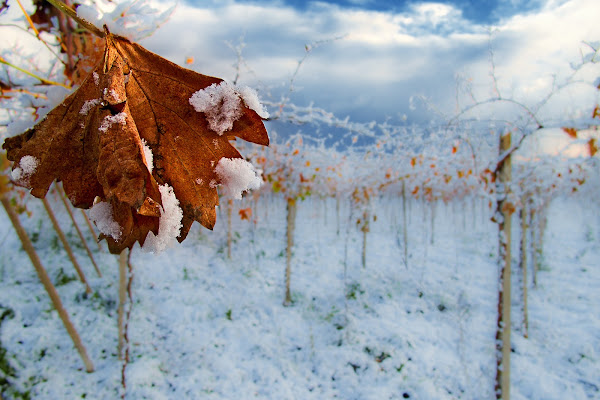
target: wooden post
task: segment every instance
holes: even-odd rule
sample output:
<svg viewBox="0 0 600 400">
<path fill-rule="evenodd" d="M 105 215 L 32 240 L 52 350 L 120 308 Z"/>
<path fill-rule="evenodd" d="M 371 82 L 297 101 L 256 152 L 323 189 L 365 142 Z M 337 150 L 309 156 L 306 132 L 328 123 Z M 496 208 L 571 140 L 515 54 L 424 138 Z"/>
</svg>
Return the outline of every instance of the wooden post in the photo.
<svg viewBox="0 0 600 400">
<path fill-rule="evenodd" d="M 54 307 L 57 311 L 82 360 L 88 373 L 93 372 L 95 367 L 90 359 L 78 333 L 70 320 L 67 312 L 63 305 L 56 289 L 52 283 L 35 250 L 26 232 L 20 223 L 17 213 L 15 212 L 6 196 L 2 193 L 1 200 L 2 204 L 6 211 L 20 239 L 24 249 L 27 253 L 35 269 L 38 276 L 50 298 Z"/>
<path fill-rule="evenodd" d="M 501 219 L 498 224 L 499 248 L 498 262 L 500 269 L 500 284 L 498 300 L 498 312 L 496 342 L 497 370 L 496 375 L 495 390 L 497 399 L 510 400 L 510 364 L 511 342 L 510 337 L 511 331 L 511 217 L 514 207 L 509 201 L 509 187 L 511 179 L 511 160 L 509 155 L 503 161 L 496 172 L 497 176 L 496 184 L 497 192 L 497 213 L 501 214 Z M 511 148 L 511 133 L 501 136 L 499 154 L 501 155 Z"/>
<path fill-rule="evenodd" d="M 127 299 L 127 275 L 128 259 L 127 250 L 125 249 L 120 253 L 119 260 L 119 276 L 118 297 L 119 301 L 118 310 L 118 356 L 119 360 L 124 360 L 125 332 L 125 306 Z"/>
<path fill-rule="evenodd" d="M 227 255 L 228 259 L 231 259 L 232 237 L 232 218 L 233 200 L 229 199 L 227 202 Z"/>
<path fill-rule="evenodd" d="M 60 198 L 71 220 L 82 243 L 99 277 L 103 277 L 102 276 L 101 272 L 93 257 L 92 253 L 77 223 L 64 194 L 63 190 L 59 185 L 55 185 L 57 189 Z"/>
<path fill-rule="evenodd" d="M 437 204 L 435 199 L 431 199 L 431 230 L 430 241 L 430 245 L 434 245 L 435 226 L 436 208 Z"/>
<path fill-rule="evenodd" d="M 81 210 L 81 212 L 92 236 L 97 244 L 100 251 L 104 251 L 101 245 L 97 235 L 88 216 L 87 215 L 84 211 L 85 210 Z"/>
<path fill-rule="evenodd" d="M 533 285 L 535 289 L 537 286 L 537 274 L 539 261 L 538 260 L 538 254 L 537 249 L 538 245 L 539 227 L 537 222 L 537 218 L 536 207 L 534 203 L 530 210 L 530 227 L 531 237 L 532 259 L 532 273 Z"/>
<path fill-rule="evenodd" d="M 362 264 L 362 268 L 366 270 L 367 258 L 367 236 L 370 229 L 369 227 L 370 221 L 370 216 L 369 214 L 366 210 L 363 214 L 363 224 L 361 228 L 363 235 L 362 258 L 361 256 Z"/>
<path fill-rule="evenodd" d="M 407 211 L 406 202 L 407 202 L 405 182 L 406 181 L 402 180 L 402 201 L 403 223 L 403 233 L 404 255 L 404 259 L 405 267 L 408 268 L 408 236 L 407 232 L 408 226 Z"/>
<path fill-rule="evenodd" d="M 520 267 L 522 272 L 522 276 L 523 314 L 523 336 L 528 339 L 528 276 L 527 272 L 528 266 L 528 244 L 527 237 L 529 233 L 529 225 L 527 221 L 528 217 L 527 206 L 527 197 L 523 195 L 522 202 L 522 207 L 520 211 L 521 229 L 520 256 Z"/>
<path fill-rule="evenodd" d="M 285 281 L 285 296 L 283 304 L 285 306 L 289 306 L 292 304 L 291 291 L 291 263 L 292 251 L 294 240 L 295 221 L 297 204 L 295 198 L 287 198 L 287 239 L 286 258 Z"/>
<path fill-rule="evenodd" d="M 91 294 L 92 291 L 79 264 L 76 259 L 68 242 L 65 235 L 60 227 L 56 218 L 46 198 L 43 198 L 42 201 L 51 221 L 58 236 L 63 245 L 81 281 L 85 285 L 86 293 Z"/>
</svg>

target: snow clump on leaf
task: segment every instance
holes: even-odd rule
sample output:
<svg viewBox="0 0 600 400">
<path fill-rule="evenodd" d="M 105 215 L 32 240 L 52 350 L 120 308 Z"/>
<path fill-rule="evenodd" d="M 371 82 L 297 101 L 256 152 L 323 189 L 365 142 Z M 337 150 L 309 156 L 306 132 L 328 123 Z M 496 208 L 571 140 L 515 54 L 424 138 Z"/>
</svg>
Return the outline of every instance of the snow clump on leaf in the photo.
<svg viewBox="0 0 600 400">
<path fill-rule="evenodd" d="M 149 252 L 158 253 L 170 247 L 175 244 L 182 227 L 183 212 L 179 206 L 179 201 L 175 195 L 172 187 L 167 184 L 159 186 L 162 201 L 161 212 L 159 224 L 159 230 L 157 235 L 150 231 L 142 248 L 144 250 Z"/>
<path fill-rule="evenodd" d="M 236 94 L 235 87 L 224 81 L 218 84 L 214 84 L 193 94 L 189 101 L 196 111 L 205 113 L 210 129 L 221 135 L 226 131 L 231 130 L 235 121 L 242 115 L 241 104 L 240 97 Z"/>
<path fill-rule="evenodd" d="M 242 100 L 247 107 L 255 112 L 262 118 L 268 118 L 269 114 L 259 100 L 256 92 L 252 89 L 248 87 L 236 87 L 223 80 L 218 84 L 213 84 L 194 93 L 189 100 L 189 102 L 197 112 L 203 112 L 206 116 L 210 129 L 222 136 L 224 132 L 231 130 L 235 121 L 241 117 L 243 113 L 242 108 Z"/>
<path fill-rule="evenodd" d="M 28 186 L 29 184 L 29 179 L 35 172 L 39 163 L 39 159 L 29 155 L 25 155 L 27 156 L 22 157 L 19 163 L 19 167 L 14 168 L 11 172 L 11 178 L 16 182 Z"/>
<path fill-rule="evenodd" d="M 236 88 L 247 107 L 256 112 L 261 118 L 265 119 L 269 118 L 269 114 L 263 104 L 259 100 L 257 92 L 253 89 L 247 86 L 243 86 L 238 88 Z"/>
<path fill-rule="evenodd" d="M 118 123 L 124 126 L 126 125 L 127 116 L 128 115 L 123 112 L 122 112 L 113 116 L 111 115 L 106 116 L 103 121 L 99 129 L 102 132 L 107 132 L 107 131 L 113 124 Z"/>
<path fill-rule="evenodd" d="M 111 205 L 109 203 L 101 201 L 93 205 L 89 212 L 89 217 L 95 224 L 100 232 L 106 236 L 111 237 L 116 240 L 119 240 L 122 234 L 122 230 L 118 223 L 114 219 Z"/>
<path fill-rule="evenodd" d="M 145 140 L 141 139 L 145 161 L 147 167 L 149 172 L 152 173 L 153 169 L 153 159 L 154 159 L 152 151 Z"/>
<path fill-rule="evenodd" d="M 242 192 L 254 189 L 258 189 L 261 185 L 262 181 L 259 175 L 253 165 L 244 159 L 238 158 L 228 159 L 230 158 L 222 158 L 216 166 L 215 171 L 220 179 L 224 195 L 238 200 L 242 199 Z"/>
</svg>

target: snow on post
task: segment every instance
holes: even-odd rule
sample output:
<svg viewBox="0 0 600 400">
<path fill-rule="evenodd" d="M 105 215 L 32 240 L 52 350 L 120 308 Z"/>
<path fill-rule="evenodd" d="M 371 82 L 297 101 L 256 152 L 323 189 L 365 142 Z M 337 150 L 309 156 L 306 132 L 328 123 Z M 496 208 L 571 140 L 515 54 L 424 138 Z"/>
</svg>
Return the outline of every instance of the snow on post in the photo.
<svg viewBox="0 0 600 400">
<path fill-rule="evenodd" d="M 254 189 L 258 189 L 262 184 L 262 180 L 253 165 L 244 159 L 238 158 L 222 158 L 216 166 L 215 171 L 220 179 L 223 194 L 228 197 L 239 200 L 242 198 L 242 192 Z"/>
</svg>

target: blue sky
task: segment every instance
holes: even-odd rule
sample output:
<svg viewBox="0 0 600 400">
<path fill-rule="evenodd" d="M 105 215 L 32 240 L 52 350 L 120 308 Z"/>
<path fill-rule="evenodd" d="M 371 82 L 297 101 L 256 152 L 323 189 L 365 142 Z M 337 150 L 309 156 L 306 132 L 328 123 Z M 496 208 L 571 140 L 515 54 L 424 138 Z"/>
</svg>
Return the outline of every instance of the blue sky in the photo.
<svg viewBox="0 0 600 400">
<path fill-rule="evenodd" d="M 495 0 L 468 0 L 450 1 L 446 0 L 437 2 L 437 3 L 449 5 L 461 10 L 464 17 L 468 20 L 480 23 L 486 23 L 490 24 L 497 23 L 500 19 L 524 12 L 528 12 L 539 10 L 544 3 L 543 1 Z M 401 13 L 410 10 L 411 5 L 422 3 L 417 1 L 362 0 L 338 0 L 336 1 L 321 1 L 321 3 L 333 4 L 348 9 L 358 9 L 392 13 Z M 305 10 L 314 5 L 315 1 L 285 0 L 280 1 L 271 1 L 270 4 L 277 4 L 283 6 L 290 6 L 299 10 Z M 264 4 L 270 2 L 251 0 L 243 0 L 238 3 L 255 4 Z M 187 0 L 186 3 L 199 6 L 206 3 L 206 1 L 199 1 Z"/>
</svg>

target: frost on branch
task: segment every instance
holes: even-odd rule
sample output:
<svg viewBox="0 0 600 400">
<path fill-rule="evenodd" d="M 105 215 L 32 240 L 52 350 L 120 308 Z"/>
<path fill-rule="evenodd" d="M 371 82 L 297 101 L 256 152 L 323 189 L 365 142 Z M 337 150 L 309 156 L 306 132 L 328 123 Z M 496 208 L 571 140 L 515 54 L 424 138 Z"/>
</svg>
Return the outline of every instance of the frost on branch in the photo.
<svg viewBox="0 0 600 400">
<path fill-rule="evenodd" d="M 229 141 L 236 138 L 267 146 L 269 139 L 261 118 L 251 107 L 257 107 L 258 99 L 245 89 L 238 92 L 217 78 L 203 75 L 184 69 L 125 39 L 108 33 L 105 38 L 104 56 L 79 88 L 33 127 L 21 134 L 6 139 L 3 145 L 9 160 L 14 162 L 13 173 L 16 183 L 31 189 L 32 195 L 43 199 L 53 181 L 62 181 L 67 196 L 77 208 L 91 208 L 97 196 L 111 211 L 110 224 L 104 224 L 102 230 L 112 253 L 118 253 L 138 242 L 143 246 L 149 235 L 155 249 L 165 248 L 173 237 L 183 241 L 195 220 L 211 230 L 216 220 L 215 208 L 219 201 L 215 183 L 223 181 L 214 168 L 221 159 L 242 159 Z M 204 101 L 212 104 L 211 93 L 227 93 L 233 103 L 227 105 L 219 98 L 214 116 L 218 126 L 227 120 L 227 135 L 220 135 L 211 128 L 214 123 L 205 112 L 197 112 L 188 100 L 205 88 L 209 97 Z"/>
<path fill-rule="evenodd" d="M 243 192 L 254 189 L 258 189 L 262 185 L 262 180 L 252 164 L 243 159 L 239 158 L 227 159 L 229 158 L 222 158 L 217 165 L 215 170 L 220 179 L 224 196 L 240 200 Z"/>
</svg>

